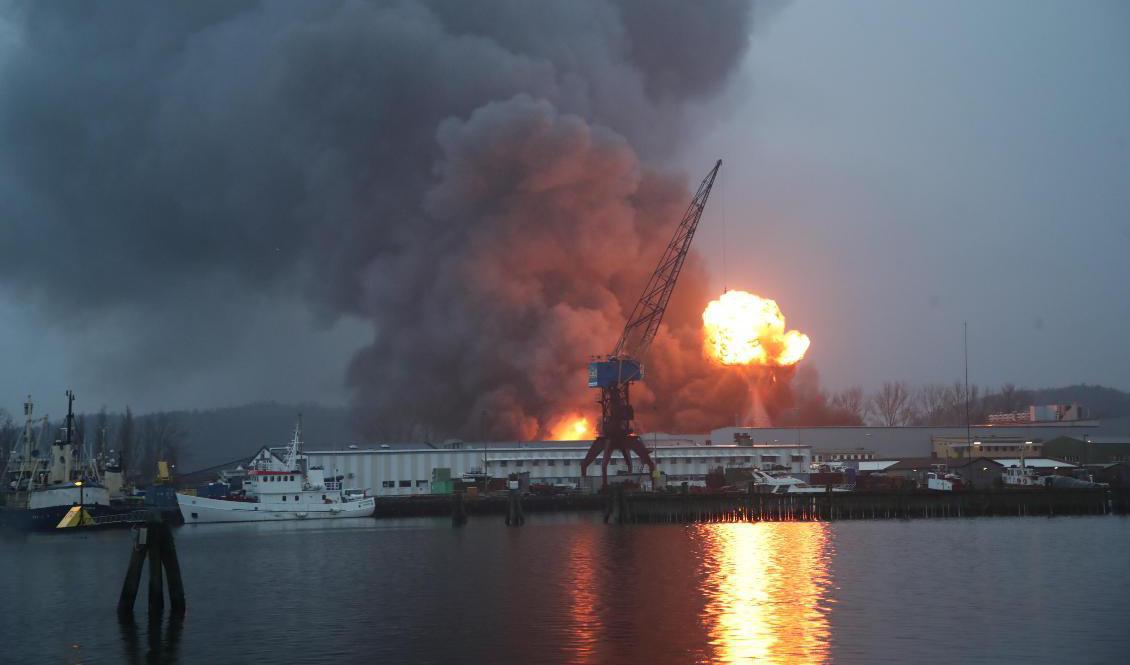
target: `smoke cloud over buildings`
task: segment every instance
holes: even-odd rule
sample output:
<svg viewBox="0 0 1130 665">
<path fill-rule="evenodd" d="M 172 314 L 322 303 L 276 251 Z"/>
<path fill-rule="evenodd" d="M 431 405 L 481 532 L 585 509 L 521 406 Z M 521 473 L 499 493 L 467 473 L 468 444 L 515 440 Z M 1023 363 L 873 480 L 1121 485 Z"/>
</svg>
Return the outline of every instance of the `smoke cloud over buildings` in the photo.
<svg viewBox="0 0 1130 665">
<path fill-rule="evenodd" d="M 583 379 L 588 356 L 609 351 L 689 197 L 685 174 L 671 173 L 665 164 L 694 133 L 691 119 L 722 86 L 748 46 L 754 13 L 742 2 L 622 2 L 325 2 L 198 2 L 179 5 L 27 2 L 8 13 L 11 37 L 0 59 L 0 209 L 8 247 L 0 280 L 37 303 L 47 317 L 118 318 L 130 350 L 115 369 L 124 381 L 157 365 L 219 363 L 257 343 L 245 334 L 249 310 L 299 297 L 322 321 L 354 315 L 372 323 L 372 341 L 358 352 L 348 374 L 361 432 L 374 436 L 539 437 L 564 410 L 595 411 Z M 649 378 L 635 393 L 640 418 L 648 429 L 700 430 L 728 422 L 747 408 L 743 379 L 706 363 L 701 350 L 701 307 L 708 300 L 704 264 L 691 258 L 649 358 Z"/>
</svg>

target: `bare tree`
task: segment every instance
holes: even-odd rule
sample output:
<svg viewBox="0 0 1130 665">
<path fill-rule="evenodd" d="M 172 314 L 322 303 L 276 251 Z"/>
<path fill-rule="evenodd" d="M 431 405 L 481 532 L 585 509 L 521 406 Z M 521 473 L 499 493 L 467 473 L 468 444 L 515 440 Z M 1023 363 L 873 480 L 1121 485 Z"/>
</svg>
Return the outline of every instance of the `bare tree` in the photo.
<svg viewBox="0 0 1130 665">
<path fill-rule="evenodd" d="M 879 391 L 872 395 L 869 401 L 870 410 L 878 420 L 879 424 L 886 426 L 895 426 L 904 425 L 911 421 L 914 415 L 910 397 L 910 390 L 906 383 L 901 381 L 894 382 L 884 382 Z"/>
<path fill-rule="evenodd" d="M 138 447 L 140 451 L 138 469 L 145 480 L 149 479 L 150 474 L 155 473 L 158 461 L 165 461 L 175 465 L 187 436 L 187 431 L 172 413 L 160 412 L 142 418 L 143 425 Z"/>
<path fill-rule="evenodd" d="M 961 384 L 948 385 L 939 383 L 923 385 L 915 392 L 916 420 L 917 424 L 935 426 L 956 425 L 964 421 L 961 392 L 963 391 Z"/>
<path fill-rule="evenodd" d="M 4 410 L 0 409 L 0 468 L 6 463 L 19 439 L 19 430 L 15 424 L 13 418 Z"/>
<path fill-rule="evenodd" d="M 136 460 L 136 435 L 134 418 L 128 404 L 118 429 L 118 451 L 124 478 L 135 472 Z"/>
<path fill-rule="evenodd" d="M 861 425 L 864 421 L 866 416 L 867 406 L 867 402 L 865 394 L 861 387 L 855 386 L 834 394 L 830 401 L 831 407 L 848 418 L 855 420 Z"/>
</svg>

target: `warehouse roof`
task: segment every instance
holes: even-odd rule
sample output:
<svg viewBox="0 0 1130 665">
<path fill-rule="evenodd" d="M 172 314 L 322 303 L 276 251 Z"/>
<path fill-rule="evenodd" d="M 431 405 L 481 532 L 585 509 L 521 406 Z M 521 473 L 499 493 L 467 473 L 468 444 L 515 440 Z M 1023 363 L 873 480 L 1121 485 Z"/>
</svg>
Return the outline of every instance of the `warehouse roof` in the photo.
<svg viewBox="0 0 1130 665">
<path fill-rule="evenodd" d="M 1026 458 L 1024 461 L 1025 466 L 1035 468 L 1073 468 L 1077 465 L 1065 461 L 1048 458 Z M 1016 466 L 1020 466 L 1020 458 L 998 458 L 996 461 L 1006 467 Z"/>
</svg>

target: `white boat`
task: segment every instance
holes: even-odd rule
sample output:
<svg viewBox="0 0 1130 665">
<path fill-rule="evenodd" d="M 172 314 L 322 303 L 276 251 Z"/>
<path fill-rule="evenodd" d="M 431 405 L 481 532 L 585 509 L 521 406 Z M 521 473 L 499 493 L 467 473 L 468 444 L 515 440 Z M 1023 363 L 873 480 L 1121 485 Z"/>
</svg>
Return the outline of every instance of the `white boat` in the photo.
<svg viewBox="0 0 1130 665">
<path fill-rule="evenodd" d="M 1025 466 L 1022 459 L 1020 466 L 1011 466 L 1002 470 L 1002 480 L 1005 487 L 1012 488 L 1041 488 L 1046 486 L 1044 479 L 1038 475 L 1035 469 L 1030 467 Z"/>
<path fill-rule="evenodd" d="M 962 477 L 957 472 L 949 472 L 944 464 L 934 464 L 926 475 L 927 489 L 938 491 L 952 491 L 964 489 L 964 483 Z"/>
<path fill-rule="evenodd" d="M 823 486 L 813 486 L 795 477 L 784 475 L 772 475 L 762 470 L 752 469 L 753 481 L 758 491 L 775 494 L 823 494 L 828 492 L 827 488 Z M 832 488 L 832 492 L 839 493 L 850 491 L 844 488 Z"/>
<path fill-rule="evenodd" d="M 185 524 L 351 518 L 372 516 L 375 511 L 375 498 L 343 491 L 339 480 L 326 480 L 322 467 L 309 467 L 307 457 L 301 453 L 301 420 L 282 461 L 274 457 L 257 457 L 248 469 L 243 495 L 223 498 L 207 498 L 178 493 L 177 502 Z"/>
</svg>

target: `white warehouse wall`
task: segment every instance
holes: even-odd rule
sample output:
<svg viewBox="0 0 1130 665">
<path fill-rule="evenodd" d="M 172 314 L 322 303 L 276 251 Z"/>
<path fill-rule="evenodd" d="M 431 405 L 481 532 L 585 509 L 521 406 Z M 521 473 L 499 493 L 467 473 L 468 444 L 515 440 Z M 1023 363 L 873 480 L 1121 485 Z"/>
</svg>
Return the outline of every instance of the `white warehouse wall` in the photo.
<svg viewBox="0 0 1130 665">
<path fill-rule="evenodd" d="M 311 465 L 322 466 L 328 477 L 343 475 L 345 487 L 367 489 L 375 496 L 429 494 L 433 468 L 450 468 L 452 478 L 459 478 L 466 472 L 485 470 L 491 477 L 504 478 L 511 472 L 529 472 L 531 482 L 580 482 L 580 463 L 589 447 L 585 445 L 549 445 L 495 446 L 455 449 L 387 449 L 331 451 L 311 451 L 307 453 Z M 651 449 L 660 470 L 666 474 L 670 482 L 694 478 L 701 479 L 713 467 L 760 467 L 779 463 L 792 473 L 807 472 L 811 459 L 811 447 L 806 445 L 755 446 L 713 445 L 658 445 Z M 618 456 L 609 463 L 609 476 L 626 469 L 622 457 Z M 600 465 L 598 460 L 587 469 L 587 476 L 600 477 Z M 633 460 L 633 470 L 639 471 L 638 460 Z"/>
</svg>

